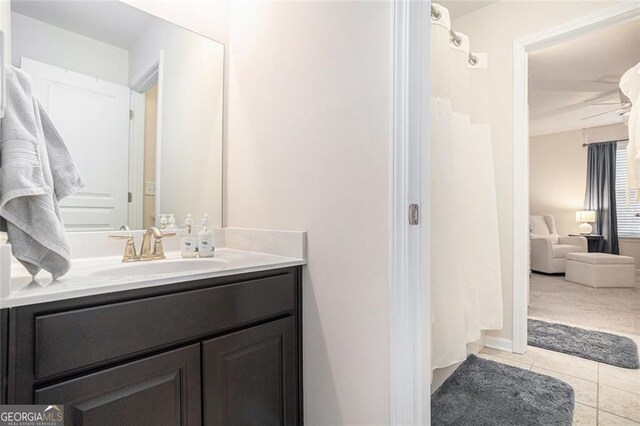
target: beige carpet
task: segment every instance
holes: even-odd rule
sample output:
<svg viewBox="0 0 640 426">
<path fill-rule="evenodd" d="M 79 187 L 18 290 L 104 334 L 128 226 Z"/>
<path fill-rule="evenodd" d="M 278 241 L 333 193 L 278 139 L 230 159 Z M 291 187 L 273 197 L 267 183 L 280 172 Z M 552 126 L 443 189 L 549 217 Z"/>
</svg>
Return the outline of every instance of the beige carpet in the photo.
<svg viewBox="0 0 640 426">
<path fill-rule="evenodd" d="M 529 316 L 550 321 L 556 321 L 619 332 L 640 335 L 640 288 L 593 288 L 565 281 L 564 276 L 549 276 L 533 273 L 530 279 L 530 289 Z"/>
</svg>

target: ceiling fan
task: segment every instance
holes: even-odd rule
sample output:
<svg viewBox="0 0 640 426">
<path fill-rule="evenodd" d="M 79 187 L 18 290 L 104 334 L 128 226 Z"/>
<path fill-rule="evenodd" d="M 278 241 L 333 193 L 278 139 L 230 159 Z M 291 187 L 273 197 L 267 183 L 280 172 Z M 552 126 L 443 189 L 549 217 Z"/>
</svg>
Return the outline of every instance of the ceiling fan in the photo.
<svg viewBox="0 0 640 426">
<path fill-rule="evenodd" d="M 620 91 L 619 93 L 620 102 L 603 102 L 590 104 L 595 106 L 598 105 L 617 105 L 617 108 L 602 112 L 596 114 L 581 118 L 581 120 L 586 120 L 600 116 L 616 112 L 618 116 L 623 116 L 629 113 L 630 109 L 631 111 L 632 104 L 631 100 Z"/>
</svg>

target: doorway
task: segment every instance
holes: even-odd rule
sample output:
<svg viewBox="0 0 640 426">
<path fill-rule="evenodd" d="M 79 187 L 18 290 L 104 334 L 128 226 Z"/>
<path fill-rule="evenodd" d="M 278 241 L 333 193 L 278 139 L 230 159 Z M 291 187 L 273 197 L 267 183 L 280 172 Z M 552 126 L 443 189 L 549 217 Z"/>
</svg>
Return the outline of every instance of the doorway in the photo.
<svg viewBox="0 0 640 426">
<path fill-rule="evenodd" d="M 144 187 L 143 218 L 143 230 L 156 225 L 156 169 L 157 121 L 158 99 L 158 87 L 156 83 L 144 93 L 145 100 L 144 131 L 144 153 L 143 176 Z"/>
<path fill-rule="evenodd" d="M 161 134 L 161 104 L 162 94 L 161 75 L 163 52 L 160 51 L 158 60 L 131 84 L 131 107 L 130 146 L 129 191 L 131 195 L 129 206 L 130 217 L 137 219 L 132 229 L 147 229 L 153 226 L 157 226 L 159 218 L 157 212 L 160 199 L 158 195 L 159 185 L 160 144 Z"/>
<path fill-rule="evenodd" d="M 530 161 L 529 82 L 529 64 L 530 54 L 545 48 L 574 39 L 582 35 L 590 33 L 632 20 L 640 16 L 640 4 L 625 3 L 579 20 L 515 41 L 514 48 L 514 166 L 513 172 L 514 194 L 530 194 Z M 527 326 L 529 294 L 530 256 L 530 201 L 528 196 L 514 197 L 514 245 L 513 326 L 513 353 L 525 353 L 527 345 Z"/>
</svg>

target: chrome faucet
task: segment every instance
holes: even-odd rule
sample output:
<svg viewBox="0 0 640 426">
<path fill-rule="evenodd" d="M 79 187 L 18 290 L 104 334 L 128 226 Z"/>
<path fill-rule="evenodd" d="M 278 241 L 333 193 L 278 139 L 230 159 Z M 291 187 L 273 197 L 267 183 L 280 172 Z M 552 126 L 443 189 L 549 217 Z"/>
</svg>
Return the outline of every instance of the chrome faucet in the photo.
<svg viewBox="0 0 640 426">
<path fill-rule="evenodd" d="M 145 231 L 143 238 L 140 255 L 137 255 L 134 238 L 132 234 L 124 235 L 110 235 L 111 238 L 125 239 L 127 240 L 123 257 L 122 262 L 131 262 L 152 260 L 165 259 L 164 251 L 162 241 L 164 237 L 176 236 L 176 232 L 164 233 L 155 227 L 151 227 Z M 153 247 L 152 244 L 152 238 L 153 240 Z"/>
</svg>

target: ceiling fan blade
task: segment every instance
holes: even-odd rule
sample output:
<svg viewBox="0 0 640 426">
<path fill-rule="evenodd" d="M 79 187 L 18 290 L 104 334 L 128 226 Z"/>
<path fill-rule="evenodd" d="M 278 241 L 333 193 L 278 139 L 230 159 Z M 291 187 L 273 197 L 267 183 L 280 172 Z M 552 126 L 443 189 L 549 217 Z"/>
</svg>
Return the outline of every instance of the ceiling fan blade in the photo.
<svg viewBox="0 0 640 426">
<path fill-rule="evenodd" d="M 609 98 L 610 98 L 614 95 L 618 95 L 619 98 L 619 89 L 612 89 L 614 90 L 610 90 L 603 92 L 602 92 L 597 95 L 583 101 L 583 103 L 590 103 L 595 102 Z"/>
<path fill-rule="evenodd" d="M 590 105 L 623 105 L 625 104 L 621 102 L 603 102 L 601 103 L 594 103 Z"/>
<path fill-rule="evenodd" d="M 615 110 L 611 110 L 604 112 L 581 118 L 581 120 L 585 120 L 608 114 L 609 114 L 620 111 L 618 110 L 620 109 L 613 109 Z"/>
<path fill-rule="evenodd" d="M 618 91 L 617 85 L 619 83 L 587 80 L 565 79 L 551 79 L 537 78 L 533 77 L 529 82 L 529 88 L 532 90 L 539 90 L 559 92 L 599 93 L 604 92 L 611 92 L 615 95 Z"/>
<path fill-rule="evenodd" d="M 620 101 L 622 104 L 626 104 L 631 102 L 629 98 L 623 93 L 621 89 L 620 88 L 618 92 L 620 100 Z"/>
</svg>

